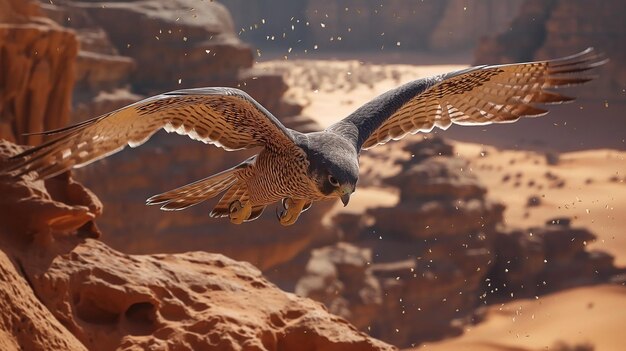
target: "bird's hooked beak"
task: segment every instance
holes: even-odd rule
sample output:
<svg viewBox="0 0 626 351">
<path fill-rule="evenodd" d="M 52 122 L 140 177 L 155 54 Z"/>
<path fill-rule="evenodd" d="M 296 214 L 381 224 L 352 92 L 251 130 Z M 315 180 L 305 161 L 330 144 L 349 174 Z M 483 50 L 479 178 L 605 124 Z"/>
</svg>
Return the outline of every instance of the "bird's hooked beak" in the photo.
<svg viewBox="0 0 626 351">
<path fill-rule="evenodd" d="M 347 185 L 343 185 L 339 190 L 340 197 L 344 207 L 348 205 L 350 198 L 351 195 L 354 191 L 354 186 Z"/>
</svg>

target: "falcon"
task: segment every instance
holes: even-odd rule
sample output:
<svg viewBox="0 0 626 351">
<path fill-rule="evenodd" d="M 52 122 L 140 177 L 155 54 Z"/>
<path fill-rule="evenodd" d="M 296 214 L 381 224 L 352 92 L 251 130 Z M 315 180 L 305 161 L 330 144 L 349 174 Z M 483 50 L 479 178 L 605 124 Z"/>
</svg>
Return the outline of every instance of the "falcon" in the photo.
<svg viewBox="0 0 626 351">
<path fill-rule="evenodd" d="M 246 93 L 235 88 L 213 87 L 178 90 L 154 96 L 93 119 L 67 127 L 42 133 L 57 137 L 13 157 L 9 167 L 3 171 L 18 177 L 34 172 L 37 179 L 49 178 L 73 168 L 81 167 L 119 151 L 127 145 L 134 147 L 141 145 L 161 128 L 231 151 L 258 148 L 258 153 L 234 167 L 195 182 L 149 198 L 147 205 L 160 205 L 162 210 L 181 210 L 222 194 L 221 198 L 210 213 L 210 217 L 228 217 L 232 223 L 238 224 L 258 218 L 267 205 L 278 202 L 277 217 L 281 225 L 292 225 L 313 202 L 328 199 L 340 199 L 346 206 L 355 189 L 359 175 L 359 156 L 361 151 L 420 132 L 431 132 L 435 127 L 446 129 L 453 124 L 474 125 L 515 122 L 521 117 L 534 117 L 546 114 L 545 105 L 569 102 L 572 98 L 557 93 L 555 89 L 584 83 L 594 78 L 582 73 L 606 63 L 602 55 L 590 48 L 575 55 L 554 60 L 498 65 L 484 65 L 413 81 L 382 94 L 323 131 L 303 133 L 286 128 L 278 119 Z"/>
</svg>

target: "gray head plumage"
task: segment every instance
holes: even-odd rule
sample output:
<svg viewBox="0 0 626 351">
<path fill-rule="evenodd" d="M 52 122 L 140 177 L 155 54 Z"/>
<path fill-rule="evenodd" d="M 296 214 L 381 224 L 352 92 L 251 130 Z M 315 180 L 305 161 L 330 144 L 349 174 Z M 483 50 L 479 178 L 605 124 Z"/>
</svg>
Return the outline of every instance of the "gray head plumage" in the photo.
<svg viewBox="0 0 626 351">
<path fill-rule="evenodd" d="M 354 145 L 345 138 L 341 136 L 328 131 L 307 134 L 306 142 L 300 145 L 306 152 L 310 163 L 309 168 L 309 174 L 310 178 L 316 180 L 320 192 L 327 196 L 333 196 L 340 197 L 345 204 L 346 204 L 357 183 L 359 174 L 358 153 Z"/>
</svg>

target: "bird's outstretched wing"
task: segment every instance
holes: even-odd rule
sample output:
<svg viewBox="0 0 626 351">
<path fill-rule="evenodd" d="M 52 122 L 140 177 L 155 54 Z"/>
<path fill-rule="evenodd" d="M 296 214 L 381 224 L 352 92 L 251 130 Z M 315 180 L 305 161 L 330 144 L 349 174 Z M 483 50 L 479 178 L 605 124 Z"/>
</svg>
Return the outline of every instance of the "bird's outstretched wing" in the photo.
<svg viewBox="0 0 626 351">
<path fill-rule="evenodd" d="M 545 107 L 536 105 L 568 102 L 574 99 L 549 90 L 584 83 L 595 77 L 578 74 L 601 65 L 606 62 L 602 54 L 595 53 L 592 47 L 577 54 L 559 59 L 525 63 L 479 66 L 438 76 L 413 81 L 383 94 L 364 105 L 343 120 L 328 128 L 342 134 L 354 141 L 357 150 L 366 149 L 419 132 L 430 132 L 435 126 L 446 130 L 452 123 L 463 125 L 478 125 L 513 122 L 524 116 L 539 116 L 547 113 Z"/>
<path fill-rule="evenodd" d="M 13 157 L 13 164 L 6 172 L 20 171 L 15 175 L 22 175 L 33 171 L 37 172 L 39 178 L 48 178 L 74 167 L 82 166 L 121 150 L 127 145 L 134 147 L 142 144 L 161 128 L 230 150 L 240 150 L 259 146 L 269 148 L 285 148 L 293 144 L 292 131 L 281 124 L 279 120 L 246 93 L 237 89 L 216 87 L 191 89 L 174 91 L 151 97 L 102 116 L 65 128 L 48 132 L 44 134 L 60 134 L 60 136 Z"/>
</svg>

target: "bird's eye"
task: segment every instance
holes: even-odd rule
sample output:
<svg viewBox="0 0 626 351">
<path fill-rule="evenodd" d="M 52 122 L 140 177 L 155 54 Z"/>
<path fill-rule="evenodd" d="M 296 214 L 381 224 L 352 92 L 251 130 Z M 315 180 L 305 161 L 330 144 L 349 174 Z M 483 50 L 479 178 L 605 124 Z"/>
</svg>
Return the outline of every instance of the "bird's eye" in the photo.
<svg viewBox="0 0 626 351">
<path fill-rule="evenodd" d="M 328 179 L 331 185 L 335 186 L 339 186 L 339 182 L 338 181 L 334 176 L 330 175 L 329 174 Z"/>
</svg>

